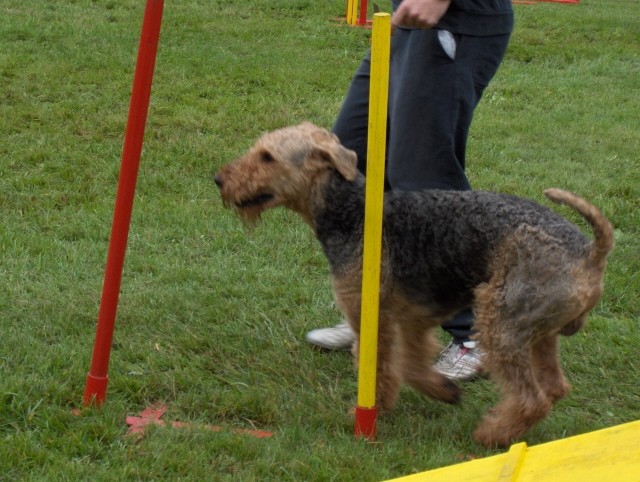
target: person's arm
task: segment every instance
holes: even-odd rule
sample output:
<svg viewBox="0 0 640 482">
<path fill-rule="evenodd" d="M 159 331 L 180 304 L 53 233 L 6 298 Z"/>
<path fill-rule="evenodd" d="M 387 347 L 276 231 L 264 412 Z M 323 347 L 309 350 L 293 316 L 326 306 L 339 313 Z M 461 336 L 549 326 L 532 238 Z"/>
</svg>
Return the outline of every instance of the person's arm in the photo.
<svg viewBox="0 0 640 482">
<path fill-rule="evenodd" d="M 401 26 L 426 29 L 434 27 L 444 15 L 449 7 L 451 0 L 403 0 L 393 15 L 391 20 L 393 27 Z"/>
</svg>

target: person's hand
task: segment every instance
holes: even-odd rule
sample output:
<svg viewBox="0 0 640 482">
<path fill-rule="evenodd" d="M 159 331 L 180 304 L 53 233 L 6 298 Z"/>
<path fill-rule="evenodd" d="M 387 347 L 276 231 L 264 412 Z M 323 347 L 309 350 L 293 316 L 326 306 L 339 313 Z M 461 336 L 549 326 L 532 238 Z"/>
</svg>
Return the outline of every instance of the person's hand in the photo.
<svg viewBox="0 0 640 482">
<path fill-rule="evenodd" d="M 398 8 L 393 15 L 391 20 L 392 28 L 404 26 L 409 27 L 426 29 L 434 27 L 444 15 L 449 7 L 451 0 L 403 0 Z"/>
</svg>

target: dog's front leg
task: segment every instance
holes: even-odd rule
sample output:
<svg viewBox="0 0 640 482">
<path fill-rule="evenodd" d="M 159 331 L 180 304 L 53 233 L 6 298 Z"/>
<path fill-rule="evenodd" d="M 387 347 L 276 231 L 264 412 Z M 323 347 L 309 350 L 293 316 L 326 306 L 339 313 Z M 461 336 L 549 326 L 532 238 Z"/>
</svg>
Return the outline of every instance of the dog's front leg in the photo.
<svg viewBox="0 0 640 482">
<path fill-rule="evenodd" d="M 400 371 L 398 365 L 398 360 L 396 354 L 397 332 L 394 320 L 389 319 L 382 310 L 379 317 L 378 336 L 377 367 L 376 377 L 376 403 L 382 413 L 391 411 L 397 400 L 400 389 L 401 381 Z"/>
<path fill-rule="evenodd" d="M 398 327 L 400 341 L 399 346 L 399 357 L 401 358 L 402 376 L 405 381 L 416 390 L 432 398 L 452 404 L 459 403 L 461 396 L 460 389 L 455 383 L 435 370 L 432 364 L 439 347 L 432 327 L 422 319 L 410 320 L 404 319 Z"/>
<path fill-rule="evenodd" d="M 389 412 L 395 405 L 400 389 L 401 379 L 396 359 L 394 355 L 395 333 L 395 328 L 391 326 L 381 317 L 379 322 L 376 378 L 376 405 L 381 413 Z M 350 325 L 355 328 L 356 338 L 352 346 L 352 352 L 354 365 L 358 370 L 359 362 L 359 357 L 360 335 L 359 324 L 352 324 Z"/>
</svg>

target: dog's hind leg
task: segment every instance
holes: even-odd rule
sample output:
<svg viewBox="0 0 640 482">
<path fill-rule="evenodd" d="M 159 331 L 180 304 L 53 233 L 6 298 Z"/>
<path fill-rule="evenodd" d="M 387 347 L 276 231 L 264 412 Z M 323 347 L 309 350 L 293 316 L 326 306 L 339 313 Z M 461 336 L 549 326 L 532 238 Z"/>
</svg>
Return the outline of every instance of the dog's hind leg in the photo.
<svg viewBox="0 0 640 482">
<path fill-rule="evenodd" d="M 552 407 L 552 403 L 537 379 L 532 348 L 535 332 L 529 328 L 537 321 L 530 319 L 530 312 L 513 313 L 504 301 L 504 286 L 500 283 L 492 283 L 477 290 L 475 312 L 476 318 L 474 327 L 478 331 L 477 338 L 485 354 L 483 362 L 491 377 L 501 389 L 501 399 L 497 406 L 489 411 L 473 434 L 476 440 L 487 447 L 507 446 L 522 435 L 532 426 L 546 416 Z M 511 312 L 511 316 L 506 316 L 506 312 Z"/>
<path fill-rule="evenodd" d="M 542 389 L 553 403 L 554 402 L 566 396 L 570 389 L 570 385 L 566 380 L 559 364 L 558 353 L 558 335 L 553 335 L 544 338 L 538 341 L 533 345 L 532 350 L 533 367 L 536 378 Z"/>
<path fill-rule="evenodd" d="M 480 443 L 488 447 L 502 447 L 508 445 L 521 436 L 534 424 L 545 418 L 552 406 L 551 401 L 543 390 L 535 376 L 530 346 L 526 343 L 520 343 L 515 345 L 501 336 L 493 333 L 493 336 L 479 336 L 480 344 L 486 352 L 485 362 L 492 379 L 498 383 L 501 388 L 501 401 L 483 419 L 474 434 L 475 439 Z"/>
</svg>

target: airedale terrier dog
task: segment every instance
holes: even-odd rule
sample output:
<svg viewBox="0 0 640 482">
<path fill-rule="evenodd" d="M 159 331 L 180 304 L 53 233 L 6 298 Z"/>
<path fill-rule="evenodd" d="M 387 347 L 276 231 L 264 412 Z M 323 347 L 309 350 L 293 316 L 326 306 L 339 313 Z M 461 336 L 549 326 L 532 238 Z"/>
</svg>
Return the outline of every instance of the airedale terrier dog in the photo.
<svg viewBox="0 0 640 482">
<path fill-rule="evenodd" d="M 377 406 L 384 411 L 393 408 L 402 381 L 430 397 L 450 403 L 458 402 L 460 394 L 458 387 L 431 367 L 438 350 L 435 328 L 465 308 L 474 309 L 476 338 L 485 353 L 484 365 L 501 390 L 501 400 L 484 418 L 473 435 L 478 442 L 488 447 L 506 446 L 547 415 L 555 401 L 567 395 L 569 388 L 558 362 L 558 336 L 576 334 L 601 296 L 606 258 L 613 245 L 612 225 L 595 206 L 567 191 L 549 188 L 544 194 L 554 202 L 566 204 L 582 215 L 592 226 L 595 240 L 591 241 L 574 225 L 551 210 L 529 200 L 491 192 L 430 190 L 415 192 L 389 192 L 385 194 L 378 347 Z M 245 219 L 254 223 L 266 209 L 283 206 L 297 212 L 313 229 L 328 259 L 335 301 L 357 335 L 360 322 L 365 177 L 356 170 L 356 154 L 342 146 L 334 134 L 308 123 L 265 133 L 245 155 L 220 169 L 215 178 L 225 205 L 232 207 Z"/>
</svg>

